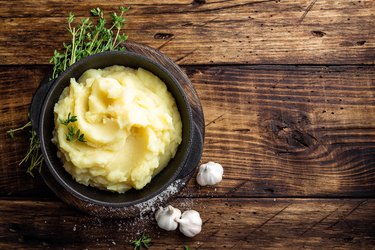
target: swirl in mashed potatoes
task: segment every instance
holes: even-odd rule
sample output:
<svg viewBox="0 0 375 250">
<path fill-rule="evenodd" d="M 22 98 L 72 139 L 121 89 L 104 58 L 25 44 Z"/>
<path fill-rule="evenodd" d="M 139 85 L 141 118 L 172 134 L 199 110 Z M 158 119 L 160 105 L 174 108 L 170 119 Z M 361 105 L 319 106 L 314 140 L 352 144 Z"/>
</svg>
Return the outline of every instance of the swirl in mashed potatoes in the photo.
<svg viewBox="0 0 375 250">
<path fill-rule="evenodd" d="M 113 66 L 102 69 L 89 69 L 77 81 L 72 77 L 69 86 L 65 88 L 54 108 L 55 118 L 54 142 L 59 150 L 58 156 L 62 159 L 64 168 L 70 173 L 77 182 L 103 189 L 123 193 L 132 188 L 141 189 L 150 182 L 152 178 L 162 170 L 174 156 L 182 139 L 182 122 L 174 98 L 168 91 L 166 85 L 154 74 L 141 68 L 136 69 L 120 66 Z M 66 137 L 67 132 L 67 126 L 63 125 L 60 120 L 65 120 L 69 113 L 77 117 L 77 121 L 73 123 L 84 136 L 86 142 L 74 141 L 68 141 Z"/>
</svg>

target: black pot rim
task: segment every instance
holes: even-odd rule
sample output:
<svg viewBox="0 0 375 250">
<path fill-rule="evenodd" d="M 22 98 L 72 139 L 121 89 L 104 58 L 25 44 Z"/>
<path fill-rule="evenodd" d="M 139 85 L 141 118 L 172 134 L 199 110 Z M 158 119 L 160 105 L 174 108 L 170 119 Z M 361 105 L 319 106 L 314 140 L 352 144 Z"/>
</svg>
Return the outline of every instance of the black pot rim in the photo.
<svg viewBox="0 0 375 250">
<path fill-rule="evenodd" d="M 49 88 L 43 102 L 39 118 L 39 133 L 41 149 L 46 164 L 50 172 L 57 182 L 61 185 L 70 193 L 77 198 L 93 204 L 109 207 L 127 207 L 142 203 L 155 197 L 167 189 L 172 183 L 178 179 L 179 174 L 185 165 L 185 163 L 191 150 L 194 130 L 194 127 L 191 107 L 183 89 L 176 78 L 161 64 L 143 55 L 134 52 L 126 51 L 108 51 L 95 54 L 84 58 L 73 64 L 62 73 L 59 76 L 52 84 Z M 58 85 L 63 83 L 61 79 L 70 74 L 75 68 L 80 67 L 95 58 L 108 54 L 117 55 L 129 55 L 139 57 L 162 70 L 167 76 L 171 78 L 183 98 L 188 115 L 189 125 L 190 126 L 189 131 L 188 141 L 183 153 L 183 161 L 179 162 L 179 166 L 171 178 L 155 192 L 153 192 L 143 198 L 133 201 L 128 201 L 120 203 L 112 203 L 90 198 L 70 186 L 57 172 L 50 160 L 46 151 L 45 141 L 52 136 L 47 134 L 47 131 L 43 131 L 43 123 L 45 119 L 47 104 L 51 98 L 51 94 Z M 125 193 L 117 195 L 127 195 Z"/>
</svg>

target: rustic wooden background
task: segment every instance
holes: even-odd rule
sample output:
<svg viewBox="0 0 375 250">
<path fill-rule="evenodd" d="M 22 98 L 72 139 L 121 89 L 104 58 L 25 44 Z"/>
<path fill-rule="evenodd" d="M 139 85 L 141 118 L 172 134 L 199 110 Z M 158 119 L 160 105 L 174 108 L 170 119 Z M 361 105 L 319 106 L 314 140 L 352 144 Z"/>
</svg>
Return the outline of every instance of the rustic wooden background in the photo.
<svg viewBox="0 0 375 250">
<path fill-rule="evenodd" d="M 313 249 L 375 249 L 375 4 L 373 0 L 340 1 L 316 0 L 247 0 L 229 1 L 191 0 L 171 1 L 161 0 L 128 2 L 124 1 L 0 0 L 0 216 L 0 249 L 24 248 L 131 249 L 129 241 L 145 231 L 154 239 L 152 249 L 182 249 L 185 244 L 194 249 L 259 249 L 302 248 Z M 79 16 L 86 16 L 91 7 L 101 7 L 107 12 L 131 3 L 126 30 L 131 40 L 158 48 L 178 63 L 191 79 L 201 99 L 206 119 L 206 137 L 203 161 L 215 160 L 225 167 L 224 181 L 215 187 L 198 187 L 194 178 L 172 203 L 183 210 L 191 208 L 198 210 L 204 221 L 202 233 L 193 239 L 185 238 L 178 232 L 159 231 L 150 217 L 127 220 L 106 220 L 88 216 L 61 202 L 45 185 L 37 175 L 34 179 L 25 173 L 25 166 L 17 166 L 28 145 L 27 134 L 11 140 L 6 134 L 7 130 L 25 123 L 31 98 L 43 76 L 50 68 L 48 62 L 54 50 L 69 38 L 65 29 L 66 17 L 70 11 Z"/>
</svg>

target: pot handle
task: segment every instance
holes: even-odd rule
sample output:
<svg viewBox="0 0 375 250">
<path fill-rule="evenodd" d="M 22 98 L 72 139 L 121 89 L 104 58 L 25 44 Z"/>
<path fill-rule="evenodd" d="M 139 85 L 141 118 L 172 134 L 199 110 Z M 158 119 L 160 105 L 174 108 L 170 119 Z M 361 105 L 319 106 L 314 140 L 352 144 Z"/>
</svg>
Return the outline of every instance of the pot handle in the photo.
<svg viewBox="0 0 375 250">
<path fill-rule="evenodd" d="M 182 169 L 177 178 L 178 179 L 182 179 L 188 176 L 194 172 L 196 168 L 200 161 L 202 155 L 203 149 L 203 144 L 204 144 L 202 135 L 196 124 L 194 124 L 194 131 L 191 149 Z"/>
<path fill-rule="evenodd" d="M 47 78 L 46 78 L 41 81 L 39 88 L 36 91 L 32 99 L 31 105 L 30 106 L 30 110 L 29 114 L 32 125 L 33 130 L 36 131 L 36 132 L 39 137 L 39 119 L 41 111 L 41 109 L 50 86 L 52 86 L 54 80 L 48 82 Z"/>
</svg>

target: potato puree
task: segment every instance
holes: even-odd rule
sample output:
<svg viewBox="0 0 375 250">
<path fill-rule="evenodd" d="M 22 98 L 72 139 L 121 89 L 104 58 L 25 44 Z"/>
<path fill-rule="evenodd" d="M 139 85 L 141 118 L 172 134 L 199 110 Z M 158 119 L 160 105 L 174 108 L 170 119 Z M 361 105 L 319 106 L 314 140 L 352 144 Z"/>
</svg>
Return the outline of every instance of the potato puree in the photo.
<svg viewBox="0 0 375 250">
<path fill-rule="evenodd" d="M 70 86 L 65 88 L 54 108 L 55 116 L 54 142 L 60 150 L 59 157 L 63 160 L 65 170 L 70 173 L 77 182 L 87 185 L 122 193 L 132 188 L 141 189 L 150 182 L 152 177 L 159 173 L 175 155 L 178 146 L 182 139 L 182 125 L 180 116 L 174 99 L 167 89 L 165 84 L 154 74 L 141 68 L 135 69 L 119 66 L 113 66 L 102 69 L 89 69 L 79 78 L 78 82 L 72 77 Z M 67 141 L 66 134 L 68 133 L 67 126 L 62 124 L 60 120 L 66 120 L 69 113 L 77 117 L 77 121 L 69 124 L 76 127 L 84 136 L 86 142 L 74 141 Z"/>
</svg>

